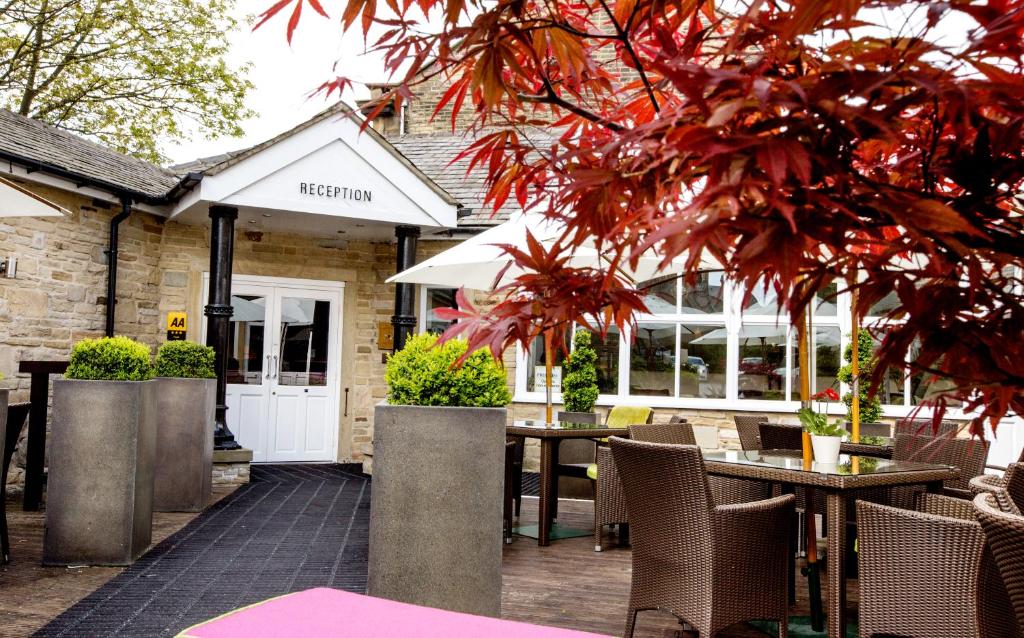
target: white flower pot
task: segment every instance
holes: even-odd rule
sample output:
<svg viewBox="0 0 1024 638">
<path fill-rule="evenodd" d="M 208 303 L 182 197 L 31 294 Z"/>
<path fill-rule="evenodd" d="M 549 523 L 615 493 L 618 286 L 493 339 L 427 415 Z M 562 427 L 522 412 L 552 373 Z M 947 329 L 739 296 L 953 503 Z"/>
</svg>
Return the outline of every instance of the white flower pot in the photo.
<svg viewBox="0 0 1024 638">
<path fill-rule="evenodd" d="M 837 464 L 840 451 L 840 445 L 842 440 L 842 436 L 821 436 L 811 434 L 814 462 L 824 464 Z"/>
</svg>

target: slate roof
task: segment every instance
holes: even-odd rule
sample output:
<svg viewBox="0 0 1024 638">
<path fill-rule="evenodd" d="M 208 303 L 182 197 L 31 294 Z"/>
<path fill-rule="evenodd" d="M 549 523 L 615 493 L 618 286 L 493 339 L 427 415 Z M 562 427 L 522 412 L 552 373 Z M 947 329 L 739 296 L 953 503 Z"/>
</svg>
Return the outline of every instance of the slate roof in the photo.
<svg viewBox="0 0 1024 638">
<path fill-rule="evenodd" d="M 85 178 L 112 191 L 122 191 L 152 199 L 161 199 L 180 182 L 177 175 L 172 171 L 117 152 L 68 132 L 5 109 L 0 109 L 0 155 L 15 162 L 21 160 L 41 169 L 55 168 L 73 175 Z"/>
<path fill-rule="evenodd" d="M 478 168 L 467 174 L 468 158 L 452 164 L 452 160 L 473 142 L 472 138 L 461 135 L 445 134 L 422 134 L 391 138 L 394 147 L 455 198 L 464 207 L 459 219 L 459 226 L 493 226 L 507 220 L 512 212 L 521 210 L 511 197 L 496 214 L 491 205 L 484 203 L 486 170 Z"/>
</svg>

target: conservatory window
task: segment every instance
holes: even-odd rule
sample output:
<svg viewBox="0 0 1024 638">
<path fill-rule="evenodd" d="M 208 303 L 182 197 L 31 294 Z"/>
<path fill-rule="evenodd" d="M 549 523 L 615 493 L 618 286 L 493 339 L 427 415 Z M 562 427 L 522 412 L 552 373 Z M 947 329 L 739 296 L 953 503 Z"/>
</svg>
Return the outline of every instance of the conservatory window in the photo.
<svg viewBox="0 0 1024 638">
<path fill-rule="evenodd" d="M 726 398 L 727 354 L 727 332 L 723 326 L 685 324 L 680 324 L 680 375 L 678 396 L 690 398 Z"/>
</svg>

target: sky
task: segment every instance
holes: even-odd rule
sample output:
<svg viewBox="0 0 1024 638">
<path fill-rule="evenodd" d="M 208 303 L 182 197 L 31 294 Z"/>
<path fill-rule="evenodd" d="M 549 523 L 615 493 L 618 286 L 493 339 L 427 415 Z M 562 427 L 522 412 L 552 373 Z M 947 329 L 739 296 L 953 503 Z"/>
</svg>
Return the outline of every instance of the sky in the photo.
<svg viewBox="0 0 1024 638">
<path fill-rule="evenodd" d="M 322 83 L 338 75 L 344 75 L 358 82 L 378 82 L 387 80 L 380 56 L 364 53 L 363 39 L 357 28 L 343 38 L 337 14 L 345 4 L 344 0 L 329 0 L 321 2 L 332 18 L 324 19 L 306 6 L 290 47 L 285 36 L 288 8 L 253 33 L 247 20 L 273 4 L 273 0 L 237 0 L 235 14 L 241 24 L 230 37 L 232 46 L 227 60 L 232 66 L 251 65 L 247 75 L 255 86 L 247 99 L 247 105 L 258 114 L 243 123 L 244 138 L 207 139 L 203 134 L 194 134 L 192 140 L 175 145 L 166 145 L 166 154 L 176 163 L 248 147 L 266 140 L 306 120 L 329 106 L 323 96 L 309 97 L 310 92 Z M 966 42 L 966 32 L 976 24 L 957 13 L 957 18 L 942 21 L 933 34 L 946 43 Z M 896 7 L 888 16 L 878 13 L 868 16 L 871 21 L 881 25 L 900 25 L 908 18 L 904 8 Z M 357 92 L 347 94 L 344 99 L 351 104 L 358 98 L 369 97 L 365 87 L 358 87 Z M 925 14 L 918 6 L 911 20 L 919 24 Z M 371 42 L 383 27 L 376 27 L 370 31 Z"/>
<path fill-rule="evenodd" d="M 247 104 L 258 115 L 242 124 L 246 134 L 241 138 L 208 139 L 201 134 L 194 135 L 192 141 L 166 146 L 166 153 L 176 163 L 247 147 L 268 139 L 308 119 L 329 105 L 322 96 L 308 97 L 310 92 L 326 80 L 338 75 L 346 75 L 356 80 L 374 82 L 386 79 L 380 57 L 362 55 L 364 48 L 361 34 L 351 33 L 342 38 L 339 21 L 333 17 L 328 20 L 311 11 L 304 12 L 290 47 L 285 38 L 286 10 L 254 32 L 245 22 L 230 36 L 232 47 L 227 61 L 234 67 L 252 64 L 247 76 L 255 86 L 247 98 Z M 272 4 L 272 0 L 239 0 L 235 12 L 240 21 Z M 362 88 L 363 94 L 346 95 L 346 101 L 369 96 Z M 328 11 L 340 4 L 323 2 Z M 337 70 L 331 70 L 337 60 Z"/>
</svg>

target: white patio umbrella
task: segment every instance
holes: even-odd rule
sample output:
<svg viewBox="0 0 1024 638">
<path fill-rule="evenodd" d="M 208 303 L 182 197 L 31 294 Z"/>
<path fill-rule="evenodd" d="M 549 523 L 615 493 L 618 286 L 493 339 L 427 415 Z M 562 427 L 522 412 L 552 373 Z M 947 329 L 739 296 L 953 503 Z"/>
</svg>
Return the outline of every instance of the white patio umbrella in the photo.
<svg viewBox="0 0 1024 638">
<path fill-rule="evenodd" d="M 527 251 L 527 233 L 528 229 L 542 244 L 549 245 L 555 242 L 562 232 L 562 226 L 537 213 L 524 213 L 470 238 L 447 250 L 389 278 L 387 283 L 400 283 L 421 284 L 488 291 L 495 287 L 495 278 L 507 267 L 497 286 L 510 282 L 524 271 L 514 265 L 509 266 L 511 259 L 498 244 L 511 245 Z M 661 258 L 654 253 L 649 257 L 642 257 L 636 268 L 620 267 L 621 274 L 632 281 L 643 282 L 671 272 L 677 268 L 659 269 Z M 571 265 L 578 267 L 599 267 L 608 264 L 593 247 L 578 247 L 570 260 Z M 722 268 L 715 260 L 707 258 L 701 261 L 701 269 L 712 270 Z M 683 268 L 683 261 L 672 265 Z"/>
<path fill-rule="evenodd" d="M 0 217 L 50 217 L 71 216 L 72 212 L 36 194 L 5 178 L 0 177 Z"/>
<path fill-rule="evenodd" d="M 527 251 L 527 230 L 539 241 L 549 246 L 558 239 L 563 229 L 561 224 L 549 220 L 539 213 L 522 213 L 499 225 L 475 236 L 388 279 L 387 283 L 409 283 L 488 291 L 511 281 L 523 273 L 522 269 L 510 263 L 511 259 L 499 245 L 512 245 Z M 672 272 L 676 268 L 660 269 L 661 258 L 653 254 L 648 258 L 641 258 L 636 268 L 620 267 L 620 273 L 633 282 L 644 282 Z M 598 251 L 591 247 L 584 246 L 576 249 L 569 263 L 577 267 L 602 267 L 608 264 Z M 546 370 L 546 419 L 552 421 L 551 354 L 551 335 L 545 334 Z M 713 270 L 722 267 L 715 261 L 709 258 L 701 262 L 702 269 Z M 683 261 L 679 260 L 678 269 L 683 268 Z"/>
</svg>

